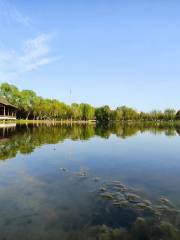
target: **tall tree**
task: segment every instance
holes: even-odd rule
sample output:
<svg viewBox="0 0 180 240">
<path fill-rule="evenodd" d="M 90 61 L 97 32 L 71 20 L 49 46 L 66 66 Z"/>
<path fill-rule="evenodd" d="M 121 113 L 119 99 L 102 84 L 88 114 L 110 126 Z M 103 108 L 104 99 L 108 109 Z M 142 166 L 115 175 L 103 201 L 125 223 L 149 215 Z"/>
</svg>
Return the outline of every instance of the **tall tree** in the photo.
<svg viewBox="0 0 180 240">
<path fill-rule="evenodd" d="M 96 109 L 95 116 L 96 114 L 96 119 L 101 122 L 108 122 L 110 119 L 111 114 L 111 110 L 109 106 L 106 105 L 102 107 Z"/>
<path fill-rule="evenodd" d="M 31 114 L 33 113 L 33 109 L 35 105 L 36 93 L 30 90 L 23 90 L 22 92 L 21 90 L 20 99 L 21 111 L 23 111 L 26 115 L 26 119 L 28 119 L 30 115 Z"/>
</svg>

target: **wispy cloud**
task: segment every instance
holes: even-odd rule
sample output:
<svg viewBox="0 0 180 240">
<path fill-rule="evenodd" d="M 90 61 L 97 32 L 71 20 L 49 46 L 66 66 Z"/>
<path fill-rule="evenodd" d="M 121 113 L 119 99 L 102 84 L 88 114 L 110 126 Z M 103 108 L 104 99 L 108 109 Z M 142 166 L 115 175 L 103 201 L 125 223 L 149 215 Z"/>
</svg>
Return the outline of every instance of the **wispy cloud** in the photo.
<svg viewBox="0 0 180 240">
<path fill-rule="evenodd" d="M 60 57 L 56 56 L 52 56 L 52 54 L 50 46 L 50 40 L 52 39 L 52 35 L 42 34 L 32 39 L 28 39 L 23 45 L 20 52 L 14 51 L 15 50 L 8 51 L 4 51 L 0 50 L 0 78 L 7 81 L 9 80 L 16 79 L 25 73 L 30 72 L 36 70 L 45 65 L 51 64 L 51 63 L 60 59 Z"/>
<path fill-rule="evenodd" d="M 26 26 L 30 25 L 31 21 L 31 19 L 20 11 L 17 7 L 12 4 L 7 0 L 0 0 L 0 16 L 1 22 L 7 21 L 5 22 L 12 23 L 16 22 L 18 23 Z"/>
<path fill-rule="evenodd" d="M 36 69 L 40 67 L 41 66 L 49 64 L 53 62 L 59 58 L 50 56 L 50 53 L 51 51 L 49 43 L 53 36 L 51 35 L 43 34 L 33 39 L 27 40 L 24 45 L 23 50 L 24 55 L 19 58 L 20 62 L 24 67 L 24 71 L 31 71 Z"/>
</svg>

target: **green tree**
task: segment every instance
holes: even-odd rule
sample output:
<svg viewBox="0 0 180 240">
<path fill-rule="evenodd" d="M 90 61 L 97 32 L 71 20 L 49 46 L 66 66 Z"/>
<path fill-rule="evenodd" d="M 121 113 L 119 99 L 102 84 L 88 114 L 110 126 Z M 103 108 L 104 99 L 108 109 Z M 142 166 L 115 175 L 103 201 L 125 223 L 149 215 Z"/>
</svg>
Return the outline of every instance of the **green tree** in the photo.
<svg viewBox="0 0 180 240">
<path fill-rule="evenodd" d="M 115 111 L 115 120 L 122 121 L 120 120 L 124 120 L 124 113 L 122 108 L 120 107 L 118 107 Z"/>
<path fill-rule="evenodd" d="M 92 106 L 88 104 L 82 103 L 81 105 L 80 103 L 81 118 L 81 119 L 86 121 L 87 120 L 93 120 L 95 116 L 95 110 L 93 106 L 92 108 Z"/>
<path fill-rule="evenodd" d="M 163 120 L 163 113 L 161 111 L 157 110 L 154 110 L 150 112 L 149 116 L 150 120 L 156 121 L 160 120 L 158 121 Z"/>
<path fill-rule="evenodd" d="M 81 108 L 79 104 L 74 103 L 72 104 L 71 105 L 71 113 L 72 119 L 76 120 L 80 120 L 82 117 L 82 113 Z"/>
<path fill-rule="evenodd" d="M 101 122 L 108 122 L 110 119 L 111 114 L 111 110 L 109 106 L 106 105 L 102 107 L 96 109 L 95 113 L 96 119 L 97 120 Z"/>
<path fill-rule="evenodd" d="M 117 113 L 117 120 L 122 120 L 126 121 L 129 120 L 137 120 L 138 118 L 138 113 L 132 108 L 124 106 L 120 107 L 118 107 L 116 111 Z"/>
<path fill-rule="evenodd" d="M 176 118 L 175 116 L 176 120 L 180 120 L 180 109 L 176 114 Z"/>
<path fill-rule="evenodd" d="M 176 111 L 173 109 L 166 109 L 164 112 L 164 119 L 167 120 L 171 120 L 171 121 L 175 119 L 176 115 Z"/>
<path fill-rule="evenodd" d="M 12 104 L 19 106 L 19 102 L 21 97 L 20 94 L 20 92 L 16 86 L 6 83 L 2 83 L 0 86 L 0 96 L 6 99 Z"/>
<path fill-rule="evenodd" d="M 23 111 L 25 113 L 26 117 L 26 119 L 28 119 L 31 113 L 32 115 L 33 111 L 33 110 L 35 102 L 36 97 L 36 93 L 30 90 L 23 90 L 22 92 L 21 90 L 20 97 L 20 103 L 21 111 Z"/>
</svg>

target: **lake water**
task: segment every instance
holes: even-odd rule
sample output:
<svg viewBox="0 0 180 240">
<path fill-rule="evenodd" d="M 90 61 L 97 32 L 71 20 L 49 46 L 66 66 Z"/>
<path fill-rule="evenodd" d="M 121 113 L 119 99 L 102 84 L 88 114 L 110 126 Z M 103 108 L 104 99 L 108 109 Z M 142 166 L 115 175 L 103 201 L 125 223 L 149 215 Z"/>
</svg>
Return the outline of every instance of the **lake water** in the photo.
<svg viewBox="0 0 180 240">
<path fill-rule="evenodd" d="M 19 125 L 0 128 L 0 240 L 27 240 L 97 240 L 136 239 L 141 240 L 180 239 L 180 135 L 180 128 L 170 125 L 164 126 L 150 124 L 97 126 L 93 125 L 44 125 Z"/>
</svg>

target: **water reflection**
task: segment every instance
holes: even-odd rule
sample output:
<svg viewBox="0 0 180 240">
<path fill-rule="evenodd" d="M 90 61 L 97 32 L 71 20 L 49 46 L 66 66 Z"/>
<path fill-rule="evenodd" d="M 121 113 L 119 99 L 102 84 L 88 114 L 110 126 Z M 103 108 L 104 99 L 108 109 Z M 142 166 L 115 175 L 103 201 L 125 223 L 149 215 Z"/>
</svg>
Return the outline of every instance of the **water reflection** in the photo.
<svg viewBox="0 0 180 240">
<path fill-rule="evenodd" d="M 103 138 L 108 139 L 112 134 L 120 138 L 125 139 L 136 135 L 139 133 L 149 132 L 153 134 L 161 134 L 163 133 L 167 136 L 175 136 L 180 134 L 180 126 L 177 126 L 172 123 L 166 124 L 161 123 L 157 124 L 148 123 L 144 123 L 134 124 L 130 123 L 128 124 L 118 124 L 100 125 L 90 124 L 84 125 L 73 124 L 69 125 L 53 124 L 36 124 L 16 125 L 12 124 L 0 127 L 0 160 L 4 160 L 15 157 L 18 152 L 22 154 L 28 154 L 32 152 L 36 148 L 42 145 L 47 144 L 56 144 L 62 142 L 66 139 L 77 140 L 88 140 L 96 136 Z"/>
<path fill-rule="evenodd" d="M 7 240 L 28 239 L 35 240 L 39 239 L 48 240 L 144 240 L 180 240 L 180 188 L 179 136 L 180 130 L 179 125 L 167 124 L 154 124 L 144 123 L 131 124 L 87 125 L 64 125 L 56 124 L 50 125 L 46 124 L 36 125 L 20 125 L 0 128 L 0 160 L 15 158 L 11 161 L 0 161 L 0 239 Z"/>
</svg>

